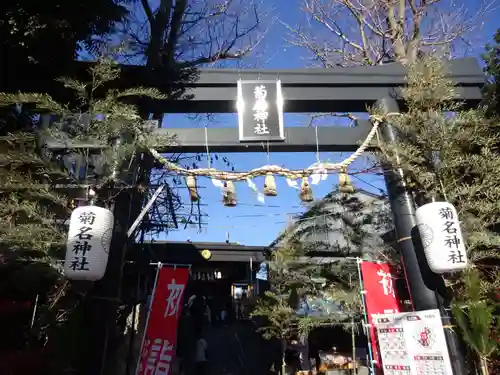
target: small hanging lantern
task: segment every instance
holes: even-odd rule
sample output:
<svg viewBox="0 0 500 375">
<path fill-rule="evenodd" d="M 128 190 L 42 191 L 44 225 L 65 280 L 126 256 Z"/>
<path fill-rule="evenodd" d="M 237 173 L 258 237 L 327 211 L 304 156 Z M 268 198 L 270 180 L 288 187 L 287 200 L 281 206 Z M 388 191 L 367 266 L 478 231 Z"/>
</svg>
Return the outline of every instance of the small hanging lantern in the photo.
<svg viewBox="0 0 500 375">
<path fill-rule="evenodd" d="M 200 197 L 197 191 L 197 182 L 195 176 L 187 176 L 186 179 L 186 184 L 189 191 L 190 196 L 190 200 L 193 202 L 198 202 L 200 198 Z"/>
<path fill-rule="evenodd" d="M 69 279 L 78 280 L 95 281 L 99 280 L 104 276 L 107 265 L 110 246 L 114 223 L 114 215 L 110 210 L 96 206 L 81 206 L 73 210 L 70 218 L 65 260 L 64 269 L 65 276 Z"/>
<path fill-rule="evenodd" d="M 300 199 L 304 202 L 312 202 L 314 199 L 310 185 L 307 177 L 303 177 L 300 189 L 300 194 L 299 192 Z"/>
<path fill-rule="evenodd" d="M 201 253 L 202 257 L 206 260 L 209 260 L 212 256 L 212 254 L 210 250 L 206 249 L 205 249 L 201 251 Z"/>
<path fill-rule="evenodd" d="M 416 211 L 416 219 L 422 243 L 428 264 L 432 271 L 439 274 L 447 272 L 462 270 L 468 266 L 468 261 L 457 212 L 453 205 L 447 202 L 432 202 L 419 207 Z"/>
<path fill-rule="evenodd" d="M 339 192 L 347 194 L 354 193 L 354 188 L 352 184 L 349 176 L 347 172 L 346 168 L 342 168 L 339 173 Z"/>
<path fill-rule="evenodd" d="M 275 178 L 272 173 L 268 173 L 265 178 L 264 189 L 264 195 L 267 196 L 277 196 L 277 192 Z"/>
<path fill-rule="evenodd" d="M 237 203 L 235 189 L 234 185 L 232 181 L 224 181 L 223 190 L 223 202 L 224 206 L 231 207 L 233 207 L 237 205 Z"/>
</svg>

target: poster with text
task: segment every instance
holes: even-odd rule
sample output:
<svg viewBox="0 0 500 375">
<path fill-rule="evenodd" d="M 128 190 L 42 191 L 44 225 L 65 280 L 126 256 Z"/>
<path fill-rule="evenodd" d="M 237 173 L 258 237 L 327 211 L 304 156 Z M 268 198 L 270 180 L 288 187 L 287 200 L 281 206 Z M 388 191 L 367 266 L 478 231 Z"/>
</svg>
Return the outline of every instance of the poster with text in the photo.
<svg viewBox="0 0 500 375">
<path fill-rule="evenodd" d="M 181 267 L 159 267 L 156 284 L 153 294 L 151 306 L 146 326 L 144 337 L 137 368 L 136 375 L 170 375 L 171 371 L 172 362 L 175 357 L 176 349 L 178 323 L 182 307 L 182 303 L 185 287 L 189 277 L 189 269 Z"/>
<path fill-rule="evenodd" d="M 364 292 L 363 293 L 369 327 L 370 339 L 372 350 L 373 360 L 376 368 L 380 368 L 380 356 L 377 345 L 376 330 L 374 324 L 374 319 L 381 314 L 394 313 L 399 313 L 399 298 L 397 298 L 395 290 L 395 280 L 390 264 L 364 261 L 362 261 L 360 266 Z"/>
<path fill-rule="evenodd" d="M 382 315 L 376 318 L 376 325 L 383 367 L 384 375 L 453 375 L 445 337 L 443 329 L 439 310 L 428 310 L 424 311 Z"/>
</svg>

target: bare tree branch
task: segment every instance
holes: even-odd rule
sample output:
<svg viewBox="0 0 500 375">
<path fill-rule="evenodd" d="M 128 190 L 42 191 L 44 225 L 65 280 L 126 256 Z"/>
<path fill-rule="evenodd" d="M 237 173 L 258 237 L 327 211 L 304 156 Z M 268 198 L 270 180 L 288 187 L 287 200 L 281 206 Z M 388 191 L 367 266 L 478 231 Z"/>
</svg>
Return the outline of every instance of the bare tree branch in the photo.
<svg viewBox="0 0 500 375">
<path fill-rule="evenodd" d="M 130 18 L 122 26 L 121 34 L 128 43 L 129 49 L 129 56 L 140 62 L 153 67 L 186 68 L 215 63 L 225 59 L 240 59 L 255 49 L 262 39 L 266 30 L 265 25 L 267 13 L 263 10 L 263 6 L 255 0 L 248 1 L 242 0 L 160 0 L 159 3 L 152 0 L 142 0 L 133 4 Z"/>
<path fill-rule="evenodd" d="M 352 65 L 375 65 L 393 61 L 410 63 L 426 52 L 439 53 L 447 57 L 465 54 L 484 21 L 485 16 L 494 9 L 497 0 L 484 0 L 474 3 L 463 0 L 303 0 L 302 10 L 308 20 L 297 26 L 285 25 L 290 33 L 289 43 L 306 49 L 315 64 L 326 67 Z"/>
</svg>

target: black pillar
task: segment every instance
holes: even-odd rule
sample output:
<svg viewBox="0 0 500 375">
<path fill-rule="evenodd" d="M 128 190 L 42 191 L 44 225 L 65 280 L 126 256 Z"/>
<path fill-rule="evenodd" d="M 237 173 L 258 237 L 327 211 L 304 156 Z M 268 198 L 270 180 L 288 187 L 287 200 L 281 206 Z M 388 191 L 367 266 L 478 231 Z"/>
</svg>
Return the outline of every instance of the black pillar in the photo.
<svg viewBox="0 0 500 375">
<path fill-rule="evenodd" d="M 118 311 L 121 304 L 122 293 L 123 269 L 125 262 L 128 248 L 134 241 L 127 238 L 127 230 L 138 215 L 142 206 L 143 195 L 136 189 L 121 189 L 111 186 L 107 194 L 103 192 L 107 197 L 110 208 L 114 213 L 115 222 L 106 272 L 103 278 L 95 283 L 92 290 L 88 294 L 85 300 L 85 315 L 84 319 L 87 332 L 84 333 L 83 348 L 83 353 L 79 367 L 81 375 L 105 375 L 114 373 L 116 369 L 116 359 L 117 349 L 124 339 L 120 337 L 120 328 L 117 323 L 118 319 Z M 135 161 L 130 168 L 132 174 L 125 170 L 128 163 L 121 162 L 116 164 L 109 173 L 114 177 L 122 179 L 131 184 L 135 184 L 142 171 Z"/>
<path fill-rule="evenodd" d="M 461 344 L 456 334 L 450 326 L 451 320 L 449 313 L 449 298 L 445 294 L 444 282 L 441 276 L 432 272 L 427 263 L 416 224 L 415 211 L 415 204 L 413 198 L 405 185 L 403 171 L 399 168 L 392 168 L 387 165 L 383 165 L 384 173 L 388 194 L 393 215 L 398 246 L 406 274 L 410 294 L 415 310 L 419 311 L 438 308 L 441 312 L 443 325 L 454 375 L 466 375 L 465 356 L 461 349 Z M 386 121 L 380 128 L 380 136 L 385 142 L 392 143 L 397 142 L 397 131 Z M 394 98 L 384 98 L 375 104 L 386 113 L 399 113 L 399 107 Z"/>
<path fill-rule="evenodd" d="M 118 309 L 120 305 L 122 276 L 127 244 L 126 227 L 130 212 L 130 202 L 127 192 L 117 195 L 114 203 L 115 227 L 112 238 L 106 272 L 104 277 L 95 283 L 93 290 L 89 293 L 86 299 L 85 317 L 87 333 L 86 347 L 85 349 L 86 355 L 82 356 L 81 375 L 102 375 L 110 373 L 108 368 L 116 343 Z"/>
</svg>

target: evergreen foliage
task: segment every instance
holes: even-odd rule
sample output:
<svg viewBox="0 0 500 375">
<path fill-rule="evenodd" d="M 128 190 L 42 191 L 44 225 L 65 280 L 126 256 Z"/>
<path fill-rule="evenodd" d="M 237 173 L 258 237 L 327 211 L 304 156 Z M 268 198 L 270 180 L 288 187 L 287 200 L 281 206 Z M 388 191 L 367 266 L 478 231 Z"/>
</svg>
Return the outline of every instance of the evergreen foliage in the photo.
<svg viewBox="0 0 500 375">
<path fill-rule="evenodd" d="M 362 304 L 357 260 L 353 257 L 362 257 L 368 260 L 382 259 L 391 261 L 394 252 L 386 247 L 381 237 L 392 229 L 387 203 L 383 197 L 372 197 L 363 192 L 351 194 L 340 193 L 337 187 L 332 192 L 312 205 L 309 210 L 285 231 L 272 246 L 269 265 L 269 279 L 272 287 L 263 297 L 259 297 L 251 316 L 262 322 L 259 329 L 267 339 L 278 339 L 284 347 L 296 336 L 307 337 L 312 330 L 322 327 L 339 326 L 355 335 L 359 329 L 362 316 Z M 315 300 L 330 301 L 330 310 L 320 315 L 308 310 L 304 303 Z"/>
<path fill-rule="evenodd" d="M 453 313 L 465 341 L 469 347 L 478 358 L 480 365 L 481 375 L 488 375 L 488 361 L 498 348 L 498 341 L 497 337 L 499 332 L 498 319 L 495 315 L 495 306 L 489 301 L 489 297 L 482 287 L 484 283 L 481 279 L 481 274 L 475 269 L 471 269 L 465 275 L 464 280 L 463 293 L 461 298 L 456 300 L 453 309 Z"/>
<path fill-rule="evenodd" d="M 361 308 L 361 297 L 357 275 L 356 262 L 342 261 L 325 264 L 310 262 L 306 259 L 307 253 L 300 242 L 290 241 L 272 252 L 269 268 L 269 279 L 271 283 L 271 289 L 258 299 L 255 307 L 251 314 L 253 318 L 260 318 L 261 323 L 258 329 L 266 339 L 278 339 L 282 346 L 282 372 L 285 365 L 285 349 L 294 337 L 301 337 L 306 338 L 313 329 L 323 326 L 339 325 L 346 329 L 354 330 L 359 327 L 352 322 L 359 321 Z M 337 311 L 332 311 L 321 316 L 310 316 L 304 308 L 304 303 L 311 297 L 333 301 L 337 306 Z"/>
<path fill-rule="evenodd" d="M 467 237 L 468 250 L 470 259 L 475 263 L 498 257 L 497 249 L 500 243 L 500 237 L 491 230 L 499 224 L 500 214 L 498 203 L 500 196 L 500 181 L 498 177 L 500 170 L 500 151 L 498 147 L 500 138 L 500 123 L 496 117 L 488 118 L 484 109 L 464 109 L 461 104 L 453 100 L 455 89 L 440 62 L 430 58 L 410 67 L 408 78 L 408 87 L 403 90 L 403 96 L 409 109 L 400 116 L 394 116 L 390 118 L 400 135 L 401 141 L 396 144 L 381 143 L 383 155 L 392 166 L 403 169 L 407 185 L 413 193 L 425 201 L 429 201 L 434 197 L 441 197 L 455 205 L 462 221 L 462 227 Z"/>
<path fill-rule="evenodd" d="M 328 324 L 342 323 L 352 315 L 357 315 L 360 310 L 360 297 L 356 263 L 351 261 L 339 260 L 323 264 L 308 260 L 307 255 L 299 242 L 289 242 L 272 253 L 269 268 L 269 277 L 272 286 L 265 296 L 259 299 L 252 315 L 265 317 L 269 324 L 261 328 L 265 338 L 277 337 L 283 339 L 287 339 L 294 333 L 307 334 L 313 327 Z M 327 298 L 338 303 L 338 312 L 326 317 L 313 317 L 299 313 L 302 301 L 307 297 Z"/>
<path fill-rule="evenodd" d="M 0 92 L 0 104 L 7 113 L 2 117 L 0 157 L 0 197 L 1 201 L 0 220 L 0 242 L 3 256 L 16 251 L 19 256 L 33 257 L 39 255 L 50 256 L 50 247 L 61 243 L 64 236 L 54 218 L 66 218 L 69 213 L 68 199 L 60 195 L 54 185 L 77 184 L 79 179 L 56 163 L 58 157 L 47 150 L 47 142 L 60 142 L 64 147 L 89 159 L 89 150 L 85 145 L 100 146 L 99 157 L 102 171 L 99 183 L 94 187 L 98 190 L 116 176 L 109 173 L 113 168 L 114 163 L 129 159 L 135 151 L 152 145 L 151 127 L 139 116 L 136 107 L 123 102 L 123 98 L 131 96 L 146 96 L 152 98 L 165 98 L 158 90 L 150 88 L 135 88 L 122 91 L 108 89 L 103 96 L 96 96 L 96 89 L 118 77 L 119 70 L 110 59 L 102 59 L 100 63 L 90 68 L 93 81 L 85 84 L 66 77 L 60 82 L 75 92 L 81 101 L 81 107 L 75 109 L 55 102 L 47 95 L 32 93 L 6 94 Z M 46 130 L 38 129 L 36 121 L 29 117 L 28 111 L 36 112 L 45 111 L 58 115 L 58 120 Z M 125 134 L 127 141 L 116 145 L 113 141 Z M 20 127 L 19 122 L 23 116 L 29 122 Z"/>
<path fill-rule="evenodd" d="M 58 367 L 70 366 L 75 355 L 75 345 L 68 345 L 75 335 L 74 327 L 81 319 L 82 310 L 78 308 L 81 298 L 80 293 L 61 277 L 61 257 L 66 235 L 66 227 L 62 224 L 67 220 L 72 208 L 71 198 L 60 192 L 69 191 L 66 186 L 78 184 L 91 185 L 101 203 L 106 205 L 111 197 L 107 193 L 127 188 L 141 188 L 136 186 L 128 187 L 118 174 L 113 173 L 117 166 L 129 165 L 128 161 L 141 149 L 153 146 L 159 140 L 152 135 L 152 128 L 147 121 L 142 120 L 135 106 L 126 102 L 130 96 L 141 96 L 158 99 L 166 98 L 158 90 L 149 88 L 136 88 L 120 91 L 106 88 L 109 83 L 118 77 L 119 69 L 111 59 L 103 58 L 90 68 L 91 82 L 81 82 L 68 78 L 60 79 L 61 83 L 75 92 L 81 103 L 76 107 L 55 102 L 50 96 L 36 93 L 0 94 L 0 195 L 0 261 L 5 283 L 1 285 L 4 296 L 24 292 L 16 298 L 33 300 L 36 294 L 40 294 L 37 325 L 33 331 L 49 338 L 48 342 L 58 358 L 52 363 Z M 71 163 L 62 163 L 68 155 L 83 161 L 86 167 L 82 182 L 80 171 L 71 170 Z M 45 129 L 40 119 L 39 112 L 46 112 L 58 115 L 53 125 Z M 49 144 L 63 146 L 67 151 L 66 155 L 57 154 L 48 148 Z M 89 169 L 93 169 L 93 175 L 87 174 Z"/>
<path fill-rule="evenodd" d="M 488 82 L 484 89 L 484 94 L 485 98 L 484 103 L 487 109 L 488 115 L 500 115 L 500 30 L 499 28 L 493 38 L 494 44 L 487 44 L 486 49 L 486 53 L 483 55 L 486 65 L 485 71 L 488 78 Z"/>
<path fill-rule="evenodd" d="M 14 92 L 34 83 L 29 80 L 40 80 L 41 76 L 45 83 L 51 83 L 55 78 L 70 73 L 75 63 L 75 59 L 79 53 L 87 54 L 100 50 L 104 43 L 107 35 L 112 32 L 115 24 L 125 18 L 129 12 L 125 6 L 128 1 L 111 0 L 83 1 L 70 2 L 57 0 L 53 0 L 42 2 L 3 0 L 0 5 L 0 55 L 3 74 L 0 91 Z"/>
<path fill-rule="evenodd" d="M 360 191 L 350 194 L 341 193 L 336 186 L 332 192 L 321 199 L 313 203 L 306 213 L 298 217 L 296 221 L 279 236 L 275 243 L 279 246 L 280 242 L 293 241 L 300 242 L 304 251 L 354 257 L 358 256 L 367 259 L 378 259 L 382 257 L 391 256 L 391 251 L 386 246 L 381 236 L 393 230 L 391 215 L 385 196 L 376 196 L 364 191 Z"/>
<path fill-rule="evenodd" d="M 457 304 L 453 310 L 461 332 L 467 344 L 481 358 L 481 367 L 485 368 L 483 359 L 490 356 L 496 345 L 491 339 L 493 325 L 492 314 L 494 309 L 493 301 L 489 298 L 499 286 L 498 266 L 500 237 L 498 233 L 500 214 L 498 203 L 500 199 L 500 181 L 498 177 L 500 170 L 500 119 L 485 106 L 475 109 L 467 109 L 454 100 L 455 89 L 441 63 L 431 57 L 409 67 L 408 86 L 402 91 L 408 110 L 399 116 L 389 118 L 399 133 L 401 139 L 395 144 L 381 143 L 382 156 L 393 168 L 402 168 L 406 184 L 413 194 L 425 202 L 434 197 L 442 198 L 453 204 L 457 208 L 467 246 L 468 256 L 477 271 L 471 270 L 464 275 L 445 275 L 450 289 L 457 298 Z M 460 307 L 464 304 L 469 307 L 465 310 Z"/>
</svg>

